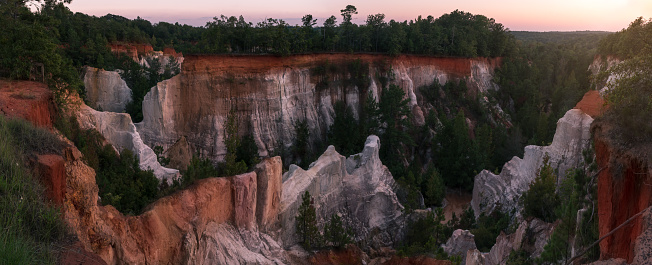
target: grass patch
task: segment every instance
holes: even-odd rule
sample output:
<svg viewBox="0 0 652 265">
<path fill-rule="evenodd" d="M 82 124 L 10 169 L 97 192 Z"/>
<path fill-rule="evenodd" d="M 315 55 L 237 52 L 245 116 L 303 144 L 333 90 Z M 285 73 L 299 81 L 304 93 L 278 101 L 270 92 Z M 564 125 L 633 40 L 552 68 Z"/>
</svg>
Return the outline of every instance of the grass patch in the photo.
<svg viewBox="0 0 652 265">
<path fill-rule="evenodd" d="M 27 155 L 62 152 L 55 147 L 62 147 L 63 143 L 46 130 L 35 127 L 23 120 L 9 120 L 1 116 L 0 118 L 0 147 L 0 264 L 54 264 L 52 244 L 63 238 L 65 231 L 65 227 L 59 210 L 45 203 L 44 196 L 44 188 L 26 167 Z"/>
</svg>

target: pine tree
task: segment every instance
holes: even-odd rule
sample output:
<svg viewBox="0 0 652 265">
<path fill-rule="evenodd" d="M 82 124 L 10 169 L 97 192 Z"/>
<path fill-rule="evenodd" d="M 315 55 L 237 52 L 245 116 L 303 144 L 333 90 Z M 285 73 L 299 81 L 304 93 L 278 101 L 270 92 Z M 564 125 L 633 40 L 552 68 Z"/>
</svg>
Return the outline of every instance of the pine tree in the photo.
<svg viewBox="0 0 652 265">
<path fill-rule="evenodd" d="M 343 247 L 352 242 L 351 236 L 352 232 L 349 228 L 345 227 L 341 219 L 337 214 L 332 214 L 330 221 L 326 225 L 324 229 L 324 236 L 326 241 L 330 243 L 334 247 L 339 248 Z"/>
<path fill-rule="evenodd" d="M 445 194 L 445 188 L 443 180 L 440 173 L 437 169 L 432 169 L 428 175 L 428 178 L 426 184 L 425 198 L 428 205 L 440 206 Z"/>
<path fill-rule="evenodd" d="M 296 231 L 300 238 L 300 242 L 305 249 L 310 250 L 316 247 L 319 247 L 321 240 L 321 235 L 318 230 L 316 223 L 316 212 L 312 198 L 309 192 L 307 190 L 302 196 L 302 203 L 299 208 L 297 217 L 296 218 Z"/>
</svg>

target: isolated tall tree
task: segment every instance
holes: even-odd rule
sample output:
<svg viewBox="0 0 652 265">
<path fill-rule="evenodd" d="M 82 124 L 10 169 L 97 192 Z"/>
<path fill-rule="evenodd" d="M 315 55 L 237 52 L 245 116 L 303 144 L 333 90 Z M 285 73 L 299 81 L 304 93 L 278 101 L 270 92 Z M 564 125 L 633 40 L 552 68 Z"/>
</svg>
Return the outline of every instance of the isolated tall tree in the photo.
<svg viewBox="0 0 652 265">
<path fill-rule="evenodd" d="M 321 240 L 321 235 L 318 230 L 316 220 L 316 212 L 313 200 L 309 192 L 305 190 L 305 192 L 302 196 L 302 204 L 300 205 L 296 219 L 296 231 L 300 238 L 300 242 L 305 249 L 309 250 L 315 247 L 318 247 Z"/>
<path fill-rule="evenodd" d="M 356 7 L 352 5 L 347 5 L 345 8 L 341 10 L 341 14 L 343 19 L 341 26 L 344 47 L 342 47 L 344 50 L 353 52 L 353 46 L 354 48 L 353 39 L 355 25 L 352 22 L 352 15 L 358 14 Z"/>
</svg>

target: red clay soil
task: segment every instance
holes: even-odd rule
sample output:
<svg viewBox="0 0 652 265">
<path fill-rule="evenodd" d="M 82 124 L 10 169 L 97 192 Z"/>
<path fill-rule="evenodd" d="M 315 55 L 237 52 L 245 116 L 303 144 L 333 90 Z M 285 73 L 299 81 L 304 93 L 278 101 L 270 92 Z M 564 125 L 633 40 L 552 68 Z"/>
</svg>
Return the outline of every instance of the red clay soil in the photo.
<svg viewBox="0 0 652 265">
<path fill-rule="evenodd" d="M 337 250 L 335 249 L 331 250 L 327 250 L 321 251 L 309 258 L 309 263 L 313 265 L 323 265 L 346 264 L 362 264 L 362 260 L 363 252 L 359 248 L 354 245 L 350 245 L 345 249 Z"/>
<path fill-rule="evenodd" d="M 480 61 L 487 61 L 494 66 L 499 66 L 501 63 L 501 58 L 463 58 L 404 55 L 394 57 L 386 55 L 374 54 L 325 53 L 320 54 L 308 54 L 283 57 L 271 55 L 188 55 L 184 56 L 184 64 L 183 71 L 200 72 L 208 71 L 212 73 L 251 74 L 265 72 L 275 68 L 312 67 L 319 65 L 321 63 L 339 64 L 346 63 L 359 59 L 367 63 L 378 66 L 388 66 L 399 63 L 414 65 L 437 65 L 444 71 L 460 77 L 471 75 L 471 63 L 473 60 Z"/>
<path fill-rule="evenodd" d="M 594 123 L 592 130 L 594 135 L 594 140 L 597 165 L 601 170 L 598 176 L 598 202 L 599 232 L 600 236 L 607 234 L 631 217 L 651 205 L 652 199 L 652 186 L 650 182 L 649 170 L 645 158 L 641 158 L 639 150 L 630 150 L 626 151 L 618 150 L 610 140 L 607 126 L 604 122 Z M 601 259 L 620 258 L 626 259 L 628 263 L 632 263 L 634 256 L 634 246 L 636 239 L 642 232 L 643 227 L 642 218 L 637 218 L 628 225 L 615 232 L 612 236 L 606 238 L 600 242 Z"/>
<path fill-rule="evenodd" d="M 394 256 L 388 261 L 382 264 L 385 265 L 451 265 L 452 263 L 447 260 L 439 260 L 432 258 L 424 256 L 412 257 L 404 257 Z"/>
<path fill-rule="evenodd" d="M 582 110 L 585 113 L 594 118 L 603 114 L 606 107 L 603 99 L 598 90 L 589 90 L 583 97 L 581 101 L 577 103 L 577 105 L 573 108 Z"/>
<path fill-rule="evenodd" d="M 181 52 L 177 53 L 174 48 L 168 47 L 163 49 L 163 54 L 166 56 L 172 56 L 176 58 L 184 56 L 183 55 Z"/>
<path fill-rule="evenodd" d="M 39 155 L 37 159 L 37 166 L 42 182 L 46 188 L 46 196 L 56 204 L 60 206 L 63 205 L 66 189 L 66 182 L 65 161 L 63 157 L 59 155 L 49 154 L 47 155 Z"/>
<path fill-rule="evenodd" d="M 31 81 L 10 81 L 0 80 L 0 114 L 9 117 L 16 117 L 26 119 L 36 126 L 48 128 L 52 128 L 52 118 L 55 112 L 52 93 L 45 84 Z"/>
<path fill-rule="evenodd" d="M 125 43 L 127 44 L 121 43 L 115 43 L 109 45 L 111 52 L 120 54 L 121 53 L 126 53 L 129 57 L 137 59 L 138 55 L 143 55 L 154 51 L 152 46 L 149 44 Z"/>
<path fill-rule="evenodd" d="M 80 241 L 78 241 L 67 246 L 62 247 L 63 250 L 59 253 L 58 264 L 63 265 L 104 265 L 108 264 L 97 255 L 91 252 L 86 251 Z"/>
</svg>

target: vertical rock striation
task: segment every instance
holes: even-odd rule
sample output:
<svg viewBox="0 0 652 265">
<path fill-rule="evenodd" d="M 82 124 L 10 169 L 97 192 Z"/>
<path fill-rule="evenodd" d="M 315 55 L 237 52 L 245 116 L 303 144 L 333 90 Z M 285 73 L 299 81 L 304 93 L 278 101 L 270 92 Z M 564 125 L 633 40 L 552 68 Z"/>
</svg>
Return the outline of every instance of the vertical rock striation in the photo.
<svg viewBox="0 0 652 265">
<path fill-rule="evenodd" d="M 126 107 L 132 100 L 132 94 L 131 90 L 126 83 L 121 77 L 118 71 L 108 71 L 87 66 L 83 69 L 84 75 L 84 83 L 86 95 L 86 100 L 90 107 L 97 110 L 121 113 L 125 112 Z"/>
<path fill-rule="evenodd" d="M 601 236 L 607 234 L 634 215 L 652 205 L 652 172 L 649 166 L 649 145 L 636 145 L 629 148 L 621 145 L 612 139 L 613 129 L 607 122 L 601 121 L 593 125 L 592 130 L 594 137 L 596 157 L 596 161 L 600 170 L 598 177 L 598 200 L 599 232 Z M 636 258 L 641 259 L 645 255 L 649 256 L 650 250 L 636 245 L 643 244 L 649 244 L 650 237 L 646 231 L 651 226 L 645 220 L 650 217 L 638 217 L 628 225 L 622 228 L 600 242 L 601 259 L 621 258 L 630 263 Z"/>
<path fill-rule="evenodd" d="M 500 64 L 500 59 L 436 58 L 404 55 L 396 57 L 364 54 L 355 55 L 345 54 L 315 54 L 284 57 L 268 56 L 230 56 L 222 55 L 200 56 L 186 56 L 181 74 L 163 82 L 152 88 L 143 101 L 144 120 L 136 125 L 145 143 L 151 146 L 159 145 L 167 149 L 182 137 L 186 138 L 193 153 L 198 153 L 215 161 L 222 159 L 226 152 L 223 142 L 224 134 L 223 125 L 230 110 L 235 110 L 240 127 L 240 135 L 251 133 L 258 147 L 260 156 L 266 156 L 292 144 L 295 137 L 294 124 L 304 120 L 308 123 L 311 143 L 322 141 L 329 126 L 333 121 L 333 104 L 340 100 L 351 106 L 356 117 L 368 93 L 378 99 L 381 92 L 381 76 L 391 76 L 394 83 L 403 88 L 414 112 L 423 113 L 417 99 L 418 88 L 431 84 L 435 79 L 442 83 L 449 80 L 466 79 L 473 95 L 496 87 L 491 81 L 493 69 Z M 355 61 L 367 66 L 362 74 L 370 79 L 366 82 L 355 82 L 348 67 Z M 333 70 L 325 75 L 319 74 L 319 67 Z M 423 122 L 422 116 L 417 122 Z"/>
</svg>

